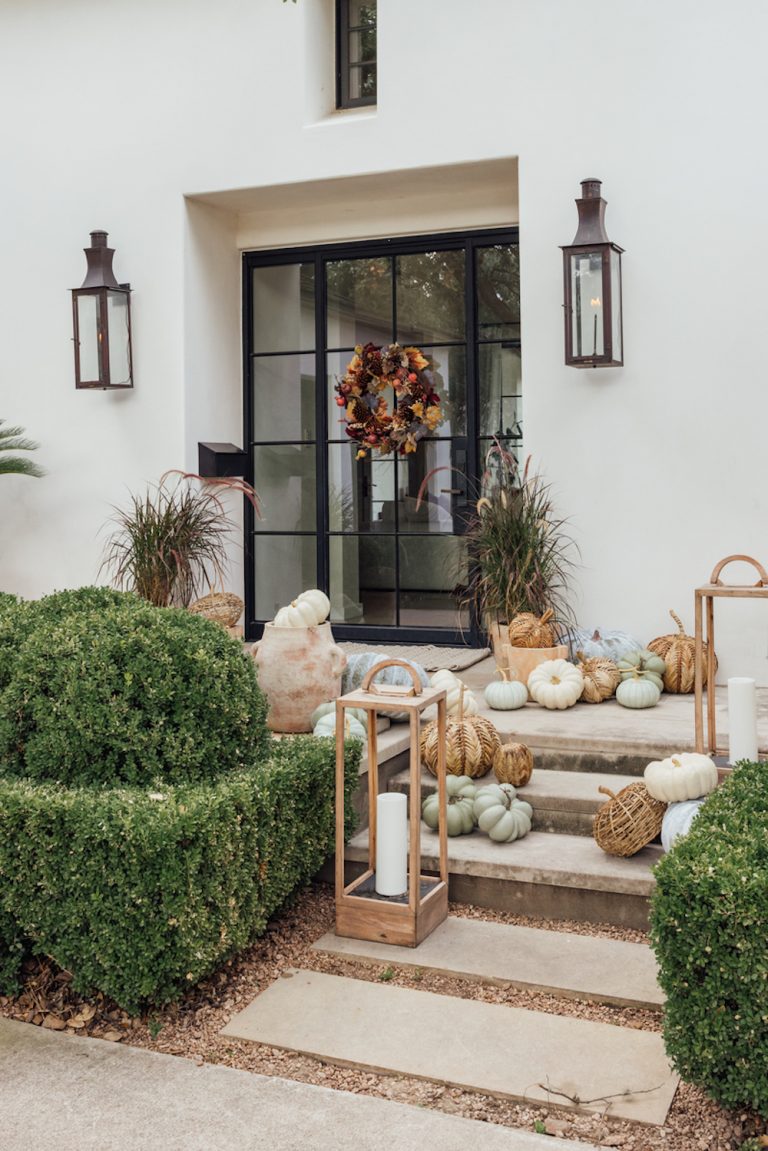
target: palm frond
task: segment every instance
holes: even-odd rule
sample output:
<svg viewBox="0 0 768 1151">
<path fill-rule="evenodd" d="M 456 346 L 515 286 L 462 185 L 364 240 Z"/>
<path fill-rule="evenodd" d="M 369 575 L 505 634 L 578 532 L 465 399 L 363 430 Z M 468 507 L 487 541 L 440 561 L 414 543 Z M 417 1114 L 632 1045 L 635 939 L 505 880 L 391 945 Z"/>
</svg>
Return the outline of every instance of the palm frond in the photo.
<svg viewBox="0 0 768 1151">
<path fill-rule="evenodd" d="M 39 444 L 25 437 L 24 430 L 21 426 L 3 426 L 7 422 L 0 419 L 0 452 L 34 451 L 38 449 Z M 22 457 L 13 455 L 11 456 L 0 456 L 0 474 L 16 474 L 40 477 L 45 474 L 44 469 L 32 461 Z"/>
</svg>

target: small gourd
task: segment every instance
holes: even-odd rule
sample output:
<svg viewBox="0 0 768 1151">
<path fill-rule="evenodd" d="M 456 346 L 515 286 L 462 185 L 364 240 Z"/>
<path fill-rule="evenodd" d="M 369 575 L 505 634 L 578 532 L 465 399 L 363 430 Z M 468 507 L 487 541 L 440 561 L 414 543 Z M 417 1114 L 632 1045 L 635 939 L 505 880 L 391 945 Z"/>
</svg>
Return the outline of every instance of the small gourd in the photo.
<svg viewBox="0 0 768 1151">
<path fill-rule="evenodd" d="M 679 753 L 662 760 L 649 763 L 644 772 L 644 780 L 650 794 L 656 799 L 666 803 L 677 803 L 706 796 L 718 786 L 718 771 L 714 762 L 710 757 L 700 753 Z"/>
<path fill-rule="evenodd" d="M 328 714 L 320 718 L 313 728 L 313 735 L 321 737 L 330 737 L 336 734 L 336 716 Z M 354 717 L 347 715 L 344 722 L 345 738 L 358 738 L 364 741 L 367 739 L 367 732 L 365 727 Z"/>
<path fill-rule="evenodd" d="M 493 841 L 503 843 L 523 837 L 530 831 L 533 811 L 529 803 L 517 799 L 515 788 L 508 784 L 489 784 L 478 791 L 474 801 L 474 814 L 480 829 L 489 835 Z"/>
<path fill-rule="evenodd" d="M 625 655 L 617 664 L 622 679 L 627 679 L 639 676 L 649 680 L 657 686 L 660 692 L 663 690 L 663 677 L 665 670 L 665 661 L 647 649 L 641 649 Z"/>
<path fill-rule="evenodd" d="M 554 616 L 553 610 L 549 609 L 539 617 L 530 612 L 520 613 L 513 618 L 508 628 L 509 640 L 513 646 L 528 648 L 549 648 L 554 646 L 556 638 L 554 629 L 550 622 Z"/>
<path fill-rule="evenodd" d="M 296 603 L 304 603 L 309 605 L 312 609 L 315 618 L 314 621 L 317 626 L 322 623 L 329 617 L 331 605 L 329 598 L 319 589 L 309 589 L 301 593 L 297 598 Z"/>
<path fill-rule="evenodd" d="M 335 716 L 336 706 L 335 700 L 319 704 L 310 718 L 310 724 L 313 729 L 320 719 L 327 715 L 331 715 Z M 353 717 L 364 727 L 367 729 L 368 725 L 369 712 L 363 708 L 345 708 L 345 715 Z"/>
<path fill-rule="evenodd" d="M 617 665 L 611 660 L 596 657 L 586 658 L 582 652 L 578 652 L 577 656 L 579 660 L 578 666 L 584 678 L 584 686 L 581 699 L 589 703 L 599 703 L 613 696 L 621 679 L 621 674 Z"/>
<path fill-rule="evenodd" d="M 477 788 L 468 776 L 447 775 L 446 780 L 447 803 L 446 820 L 446 828 L 448 836 L 454 836 L 471 833 L 475 827 L 474 808 L 474 800 Z M 430 829 L 437 830 L 439 822 L 439 796 L 436 790 L 422 801 L 422 818 Z"/>
<path fill-rule="evenodd" d="M 672 609 L 670 615 L 678 628 L 678 633 L 660 636 L 648 643 L 648 650 L 663 659 L 665 663 L 665 671 L 663 677 L 663 685 L 665 690 L 671 693 L 689 693 L 694 690 L 695 672 L 695 638 L 686 634 L 682 622 Z M 702 646 L 702 684 L 706 685 L 708 672 L 707 661 L 708 646 L 705 641 Z"/>
<path fill-rule="evenodd" d="M 317 622 L 315 609 L 308 603 L 303 603 L 295 599 L 290 605 L 279 609 L 274 620 L 274 626 L 281 627 L 302 627 L 315 626 Z"/>
<path fill-rule="evenodd" d="M 498 782 L 509 784 L 517 788 L 525 787 L 532 775 L 534 763 L 534 757 L 527 745 L 520 743 L 505 743 L 495 753 L 492 765 L 494 774 Z"/>
<path fill-rule="evenodd" d="M 616 690 L 616 699 L 618 703 L 625 707 L 636 709 L 648 708 L 657 705 L 660 699 L 661 692 L 656 682 L 637 673 L 630 678 L 622 680 Z"/>
<path fill-rule="evenodd" d="M 565 709 L 574 705 L 581 695 L 584 685 L 584 679 L 580 670 L 565 659 L 557 659 L 543 662 L 531 672 L 528 681 L 528 690 L 533 700 L 548 709 Z"/>
<path fill-rule="evenodd" d="M 508 669 L 499 666 L 498 670 L 503 678 L 499 681 L 493 681 L 486 686 L 484 696 L 488 707 L 494 710 L 513 710 L 523 707 L 528 699 L 528 689 L 521 681 L 511 679 Z"/>
</svg>

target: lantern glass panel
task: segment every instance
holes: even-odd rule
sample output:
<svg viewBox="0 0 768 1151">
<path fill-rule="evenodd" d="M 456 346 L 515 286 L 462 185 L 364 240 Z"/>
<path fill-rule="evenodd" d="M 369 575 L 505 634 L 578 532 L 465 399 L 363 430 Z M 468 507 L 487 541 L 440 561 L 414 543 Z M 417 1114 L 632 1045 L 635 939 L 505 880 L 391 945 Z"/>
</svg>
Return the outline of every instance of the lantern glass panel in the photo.
<svg viewBox="0 0 768 1151">
<path fill-rule="evenodd" d="M 570 259 L 571 271 L 572 323 L 571 333 L 572 353 L 575 357 L 595 357 L 604 355 L 603 312 L 604 297 L 603 284 L 603 256 L 600 250 L 573 253 Z"/>
<path fill-rule="evenodd" d="M 621 274 L 621 257 L 620 253 L 612 250 L 610 254 L 611 270 L 612 316 L 612 357 L 614 361 L 623 362 L 622 323 Z"/>
<path fill-rule="evenodd" d="M 99 357 L 101 333 L 100 324 L 100 300 L 98 294 L 82 294 L 77 296 L 77 305 L 80 382 L 85 383 L 92 383 L 100 380 L 100 361 Z"/>
<path fill-rule="evenodd" d="M 107 296 L 107 309 L 109 336 L 109 383 L 113 386 L 129 386 L 131 381 L 129 305 L 127 293 L 120 291 L 108 291 Z"/>
</svg>

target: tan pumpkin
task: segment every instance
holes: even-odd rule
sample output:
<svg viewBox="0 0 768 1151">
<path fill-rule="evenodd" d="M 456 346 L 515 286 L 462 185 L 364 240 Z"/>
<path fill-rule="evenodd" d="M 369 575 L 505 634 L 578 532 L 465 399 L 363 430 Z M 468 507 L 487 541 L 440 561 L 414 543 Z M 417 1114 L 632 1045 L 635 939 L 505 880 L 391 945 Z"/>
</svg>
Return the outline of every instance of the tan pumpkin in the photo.
<svg viewBox="0 0 768 1151">
<path fill-rule="evenodd" d="M 658 801 L 651 796 L 644 782 L 636 781 L 616 793 L 600 785 L 598 791 L 608 796 L 610 800 L 600 808 L 594 818 L 593 833 L 596 842 L 606 853 L 622 857 L 632 856 L 654 840 L 660 834 L 664 814 L 667 809 L 666 803 Z"/>
<path fill-rule="evenodd" d="M 621 675 L 617 665 L 611 660 L 597 657 L 591 658 L 585 658 L 583 652 L 579 651 L 577 657 L 579 661 L 578 666 L 584 678 L 584 686 L 581 699 L 590 703 L 599 703 L 613 696 L 621 680 Z"/>
<path fill-rule="evenodd" d="M 525 744 L 519 743 L 507 743 L 501 745 L 494 755 L 492 767 L 495 777 L 501 783 L 506 783 L 522 789 L 530 780 L 533 771 L 534 761 L 533 754 Z"/>
<path fill-rule="evenodd" d="M 445 755 L 447 774 L 477 778 L 485 774 L 487 769 L 483 761 L 483 749 L 478 732 L 470 718 L 458 720 L 449 720 L 446 725 Z M 422 761 L 433 776 L 437 774 L 437 764 L 439 744 L 437 722 L 432 722 L 426 726 L 422 734 L 420 747 Z"/>
<path fill-rule="evenodd" d="M 653 640 L 647 645 L 648 649 L 665 660 L 666 668 L 663 677 L 664 688 L 667 692 L 680 694 L 693 692 L 695 681 L 695 638 L 686 634 L 682 622 L 674 611 L 670 610 L 670 615 L 678 627 L 678 633 L 664 635 Z M 706 686 L 707 678 L 707 643 L 702 644 L 702 683 Z M 715 669 L 718 661 L 715 656 Z"/>
<path fill-rule="evenodd" d="M 501 746 L 501 740 L 497 730 L 491 721 L 481 715 L 472 715 L 467 717 L 474 727 L 480 741 L 483 754 L 482 762 L 486 771 L 490 769 L 493 763 L 495 754 Z"/>
<path fill-rule="evenodd" d="M 548 648 L 554 646 L 556 638 L 554 628 L 549 625 L 554 616 L 554 612 L 549 608 L 540 618 L 533 613 L 519 613 L 511 622 L 508 629 L 510 643 L 514 646 L 526 648 Z"/>
</svg>

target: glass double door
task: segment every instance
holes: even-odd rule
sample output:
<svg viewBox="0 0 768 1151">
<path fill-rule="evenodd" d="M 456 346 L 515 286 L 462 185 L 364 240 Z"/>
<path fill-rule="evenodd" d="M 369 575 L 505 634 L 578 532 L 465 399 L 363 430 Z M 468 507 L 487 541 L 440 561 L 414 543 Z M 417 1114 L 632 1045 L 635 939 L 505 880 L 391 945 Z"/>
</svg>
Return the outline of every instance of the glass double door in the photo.
<svg viewBox="0 0 768 1151">
<path fill-rule="evenodd" d="M 329 592 L 334 633 L 340 638 L 463 641 L 473 639 L 473 622 L 460 602 L 467 573 L 464 531 L 479 490 L 484 452 L 497 436 L 516 452 L 521 442 L 519 284 L 516 236 L 505 232 L 503 237 L 480 234 L 286 252 L 245 255 L 246 416 L 252 457 L 252 479 L 261 500 L 261 518 L 251 517 L 246 533 L 248 635 L 257 636 L 264 622 L 306 587 L 320 586 Z M 427 358 L 445 420 L 408 457 L 370 455 L 357 461 L 357 445 L 346 436 L 344 413 L 334 402 L 334 385 L 345 372 L 357 344 L 417 346 Z"/>
</svg>

